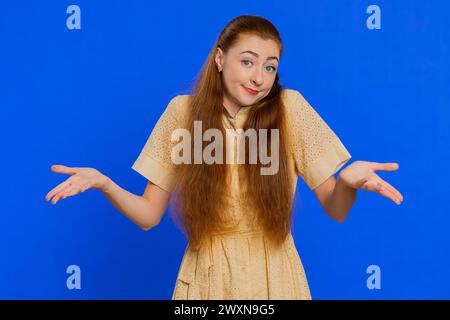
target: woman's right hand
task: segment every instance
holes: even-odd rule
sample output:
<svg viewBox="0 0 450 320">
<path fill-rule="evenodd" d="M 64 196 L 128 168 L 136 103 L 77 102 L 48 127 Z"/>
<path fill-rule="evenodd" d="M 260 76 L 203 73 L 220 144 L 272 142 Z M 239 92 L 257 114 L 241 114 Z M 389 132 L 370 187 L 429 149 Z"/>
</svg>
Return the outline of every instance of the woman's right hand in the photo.
<svg viewBox="0 0 450 320">
<path fill-rule="evenodd" d="M 70 174 L 71 176 L 66 180 L 57 186 L 48 193 L 45 198 L 47 202 L 52 198 L 52 204 L 56 204 L 61 199 L 81 193 L 88 189 L 96 189 L 101 191 L 104 190 L 110 180 L 109 178 L 94 168 L 89 168 L 69 167 L 62 165 L 52 165 L 51 170 L 57 173 Z"/>
</svg>

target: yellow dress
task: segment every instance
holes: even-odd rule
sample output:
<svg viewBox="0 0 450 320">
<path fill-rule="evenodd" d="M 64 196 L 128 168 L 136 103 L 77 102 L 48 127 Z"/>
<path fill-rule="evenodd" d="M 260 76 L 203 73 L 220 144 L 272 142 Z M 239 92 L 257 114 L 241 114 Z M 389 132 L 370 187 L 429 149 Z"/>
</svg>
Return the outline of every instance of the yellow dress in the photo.
<svg viewBox="0 0 450 320">
<path fill-rule="evenodd" d="M 251 225 L 252 210 L 244 205 L 240 197 L 238 164 L 232 164 L 227 183 L 230 187 L 230 207 L 223 209 L 228 211 L 229 220 L 221 232 L 213 235 L 208 244 L 196 251 L 187 244 L 175 284 L 172 299 L 215 299 L 249 300 L 253 299 L 292 300 L 311 300 L 311 295 L 306 275 L 291 232 L 281 247 L 274 247 L 259 228 Z M 291 153 L 291 172 L 294 194 L 298 175 L 302 178 L 310 189 L 314 189 L 337 171 L 352 157 L 338 137 L 298 91 L 291 89 L 283 89 L 282 95 L 287 117 L 290 139 L 288 146 Z M 174 190 L 176 183 L 170 153 L 174 144 L 171 140 L 171 134 L 174 129 L 184 127 L 183 122 L 188 111 L 186 102 L 190 95 L 177 95 L 169 103 L 166 109 L 159 119 L 132 168 L 153 183 L 170 192 Z M 224 108 L 223 122 L 226 129 L 241 129 L 251 107 L 242 107 L 233 118 Z M 230 139 L 223 139 L 228 143 L 235 143 Z"/>
</svg>

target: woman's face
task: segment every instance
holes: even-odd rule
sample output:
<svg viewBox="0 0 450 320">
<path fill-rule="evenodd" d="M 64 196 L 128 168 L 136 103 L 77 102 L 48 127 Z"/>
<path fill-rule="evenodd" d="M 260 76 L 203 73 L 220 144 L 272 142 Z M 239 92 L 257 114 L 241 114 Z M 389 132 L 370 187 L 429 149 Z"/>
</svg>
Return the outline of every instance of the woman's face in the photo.
<svg viewBox="0 0 450 320">
<path fill-rule="evenodd" d="M 273 85 L 278 69 L 280 48 L 276 42 L 272 40 L 265 40 L 255 35 L 241 34 L 238 42 L 224 54 L 222 50 L 218 47 L 215 59 L 218 68 L 222 70 L 222 78 L 225 86 L 224 97 L 224 103 L 228 108 L 237 109 L 243 106 L 252 105 L 267 96 Z M 246 88 L 255 90 L 249 92 Z"/>
</svg>

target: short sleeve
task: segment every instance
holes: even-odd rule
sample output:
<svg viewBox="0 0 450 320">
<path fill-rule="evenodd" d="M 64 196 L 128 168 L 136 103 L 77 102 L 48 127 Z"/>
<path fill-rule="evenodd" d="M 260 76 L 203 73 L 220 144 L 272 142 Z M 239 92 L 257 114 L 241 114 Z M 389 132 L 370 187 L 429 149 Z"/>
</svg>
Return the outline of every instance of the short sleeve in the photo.
<svg viewBox="0 0 450 320">
<path fill-rule="evenodd" d="M 171 150 L 172 146 L 171 135 L 173 131 L 177 128 L 177 104 L 180 96 L 176 96 L 170 100 L 165 110 L 160 117 L 147 140 L 138 157 L 132 166 L 132 169 L 139 173 L 153 183 L 165 190 L 169 192 L 173 191 L 176 183 L 174 165 L 171 159 Z"/>
<path fill-rule="evenodd" d="M 311 190 L 316 188 L 343 167 L 346 162 L 352 157 L 341 141 L 334 132 L 306 100 L 301 93 L 296 90 L 285 89 L 286 98 L 285 103 L 290 145 L 292 152 L 297 175 L 302 177 Z"/>
</svg>

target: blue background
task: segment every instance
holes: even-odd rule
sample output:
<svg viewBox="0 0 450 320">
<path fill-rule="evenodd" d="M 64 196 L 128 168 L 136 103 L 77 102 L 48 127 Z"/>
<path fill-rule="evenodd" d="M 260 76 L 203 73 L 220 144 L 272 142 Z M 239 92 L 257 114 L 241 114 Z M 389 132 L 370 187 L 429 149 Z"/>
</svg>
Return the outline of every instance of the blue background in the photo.
<svg viewBox="0 0 450 320">
<path fill-rule="evenodd" d="M 336 223 L 325 214 L 311 190 L 299 178 L 293 233 L 296 245 L 305 268 L 313 299 L 450 299 L 450 288 L 448 172 L 449 154 L 449 48 L 450 32 L 446 21 L 450 7 L 447 1 L 355 1 L 347 0 L 261 1 L 231 1 L 217 6 L 205 1 L 172 1 L 154 2 L 142 1 L 28 1 L 2 3 L 0 14 L 0 97 L 3 150 L 2 163 L 0 245 L 0 299 L 170 299 L 187 241 L 166 213 L 159 227 L 144 232 L 114 208 L 100 192 L 91 190 L 52 205 L 43 198 L 49 191 L 68 177 L 51 171 L 51 164 L 97 168 L 131 193 L 142 194 L 147 181 L 131 168 L 153 127 L 172 97 L 189 89 L 218 34 L 228 21 L 241 14 L 263 15 L 279 28 L 286 49 L 279 70 L 283 86 L 300 91 L 343 141 L 355 160 L 400 163 L 398 172 L 379 172 L 380 176 L 402 192 L 405 201 L 399 206 L 378 194 L 362 191 L 344 224 Z M 81 7 L 81 31 L 66 28 L 67 8 L 72 3 Z M 368 30 L 366 9 L 371 3 L 381 7 L 381 30 Z M 81 267 L 81 290 L 68 290 L 66 268 L 73 264 Z M 368 290 L 366 267 L 374 264 L 381 268 L 381 290 Z"/>
</svg>

